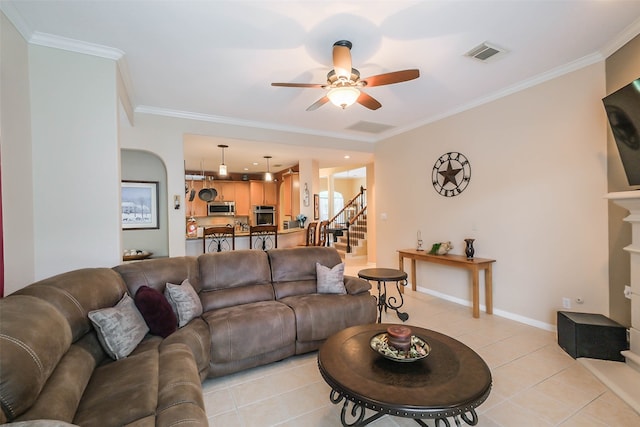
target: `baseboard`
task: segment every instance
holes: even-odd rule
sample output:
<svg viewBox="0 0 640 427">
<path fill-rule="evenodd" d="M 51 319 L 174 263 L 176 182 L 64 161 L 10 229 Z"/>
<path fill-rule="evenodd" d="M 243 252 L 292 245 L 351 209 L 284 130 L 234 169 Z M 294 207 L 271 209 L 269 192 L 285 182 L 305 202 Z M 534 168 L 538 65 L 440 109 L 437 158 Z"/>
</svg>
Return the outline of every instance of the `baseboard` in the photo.
<svg viewBox="0 0 640 427">
<path fill-rule="evenodd" d="M 533 319 L 514 313 L 494 308 L 493 314 L 498 316 L 541 329 L 553 332 L 556 332 L 556 325 L 543 322 Z M 417 291 L 424 293 L 458 304 L 469 307 L 472 307 L 472 301 L 466 300 L 426 288 L 418 286 Z M 480 311 L 486 311 L 486 306 L 480 303 Z"/>
</svg>

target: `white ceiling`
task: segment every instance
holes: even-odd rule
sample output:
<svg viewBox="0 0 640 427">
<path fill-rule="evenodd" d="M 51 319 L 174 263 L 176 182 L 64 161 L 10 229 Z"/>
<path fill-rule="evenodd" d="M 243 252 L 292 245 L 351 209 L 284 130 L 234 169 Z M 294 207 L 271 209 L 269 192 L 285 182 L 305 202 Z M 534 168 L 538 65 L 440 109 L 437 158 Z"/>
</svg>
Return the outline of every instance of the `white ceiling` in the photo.
<svg viewBox="0 0 640 427">
<path fill-rule="evenodd" d="M 344 138 L 344 149 L 308 148 L 302 139 L 297 147 L 232 140 L 208 139 L 204 145 L 219 155 L 194 151 L 187 155 L 187 168 L 198 168 L 202 159 L 220 159 L 217 144 L 228 144 L 224 159 L 234 171 L 249 160 L 263 162 L 261 170 L 267 169 L 263 155 L 273 155 L 271 166 L 316 156 L 322 167 L 368 163 L 376 141 L 480 104 L 576 68 L 602 60 L 640 31 L 640 0 L 390 1 L 275 1 L 263 0 L 245 1 L 129 0 L 65 1 L 1 0 L 2 9 L 29 42 L 118 58 L 135 111 L 204 119 L 213 122 L 240 124 L 272 130 L 290 130 L 305 135 Z M 270 82 L 324 83 L 332 64 L 332 44 L 341 39 L 351 40 L 353 64 L 362 77 L 416 67 L 422 75 L 417 80 L 386 86 L 365 89 L 383 105 L 373 112 L 357 104 L 343 110 L 328 103 L 312 113 L 304 110 L 324 95 L 323 89 L 273 88 Z M 483 41 L 507 50 L 506 54 L 483 63 L 463 55 Z M 364 122 L 365 127 L 380 126 L 387 129 L 377 133 L 348 129 Z M 250 146 L 250 152 L 240 148 L 241 144 Z"/>
</svg>

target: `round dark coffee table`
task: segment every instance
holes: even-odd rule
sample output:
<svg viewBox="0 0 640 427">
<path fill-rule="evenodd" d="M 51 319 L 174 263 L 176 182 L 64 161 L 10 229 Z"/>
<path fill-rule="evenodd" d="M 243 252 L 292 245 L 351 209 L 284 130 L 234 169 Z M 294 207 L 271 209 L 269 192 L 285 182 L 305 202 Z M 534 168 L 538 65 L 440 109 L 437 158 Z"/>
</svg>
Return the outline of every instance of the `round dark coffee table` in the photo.
<svg viewBox="0 0 640 427">
<path fill-rule="evenodd" d="M 386 314 L 388 308 L 394 310 L 400 320 L 404 321 L 408 320 L 409 316 L 407 312 L 402 312 L 399 310 L 402 306 L 404 302 L 403 295 L 399 286 L 406 286 L 407 274 L 400 270 L 388 268 L 369 268 L 358 271 L 358 276 L 363 279 L 377 282 L 378 300 L 378 323 L 382 323 L 382 314 L 383 308 Z M 395 296 L 387 296 L 387 282 L 395 282 L 398 293 L 400 297 L 400 303 L 398 304 Z"/>
<path fill-rule="evenodd" d="M 450 426 L 449 418 L 453 418 L 457 426 L 462 421 L 469 425 L 476 425 L 478 421 L 475 409 L 486 400 L 490 393 L 492 381 L 491 372 L 482 358 L 471 349 L 455 339 L 431 330 L 410 326 L 412 333 L 426 341 L 432 347 L 428 357 L 412 362 L 400 362 L 387 359 L 372 349 L 369 344 L 372 337 L 386 330 L 390 324 L 371 324 L 347 328 L 330 337 L 321 347 L 318 354 L 318 364 L 321 375 L 332 389 L 330 399 L 336 405 L 344 400 L 341 416 L 342 426 L 363 426 L 387 414 L 400 417 L 413 418 L 420 426 L 427 426 L 422 419 L 436 419 L 436 425 Z M 365 419 L 365 409 L 373 410 L 375 414 Z"/>
</svg>

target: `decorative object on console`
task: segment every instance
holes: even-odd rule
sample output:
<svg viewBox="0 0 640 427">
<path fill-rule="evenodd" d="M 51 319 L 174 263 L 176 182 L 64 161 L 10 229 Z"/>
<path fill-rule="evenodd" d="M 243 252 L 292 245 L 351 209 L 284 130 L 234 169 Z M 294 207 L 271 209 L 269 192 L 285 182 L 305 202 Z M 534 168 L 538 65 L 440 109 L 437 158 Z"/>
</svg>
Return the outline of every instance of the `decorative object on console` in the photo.
<svg viewBox="0 0 640 427">
<path fill-rule="evenodd" d="M 469 160 L 462 154 L 458 152 L 448 152 L 439 157 L 434 164 L 432 171 L 432 183 L 436 191 L 441 195 L 447 197 L 452 197 L 461 193 L 469 185 L 471 174 L 471 169 Z M 458 175 L 462 172 L 462 177 Z"/>
<path fill-rule="evenodd" d="M 469 238 L 468 238 L 464 240 L 466 244 L 465 251 L 465 253 L 467 257 L 467 259 L 472 259 L 474 256 L 475 250 L 473 245 L 475 239 Z"/>
<path fill-rule="evenodd" d="M 453 246 L 449 240 L 448 242 L 444 242 L 434 243 L 429 253 L 433 255 L 446 255 L 452 248 L 453 250 Z"/>
<path fill-rule="evenodd" d="M 423 249 L 422 244 L 423 246 L 423 241 L 421 237 L 421 232 L 422 231 L 418 230 L 417 235 L 417 246 L 416 250 L 418 251 L 422 251 Z"/>
</svg>

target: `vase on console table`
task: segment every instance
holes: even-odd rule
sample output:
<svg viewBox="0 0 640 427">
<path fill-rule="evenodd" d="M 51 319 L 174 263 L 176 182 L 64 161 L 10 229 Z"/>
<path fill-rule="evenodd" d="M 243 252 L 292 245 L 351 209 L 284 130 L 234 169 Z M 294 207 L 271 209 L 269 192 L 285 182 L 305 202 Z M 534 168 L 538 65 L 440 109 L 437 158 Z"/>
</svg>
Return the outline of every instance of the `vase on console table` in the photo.
<svg viewBox="0 0 640 427">
<path fill-rule="evenodd" d="M 474 239 L 469 238 L 464 240 L 466 244 L 465 251 L 465 252 L 467 259 L 473 259 L 475 251 L 473 244 L 475 239 Z"/>
</svg>

